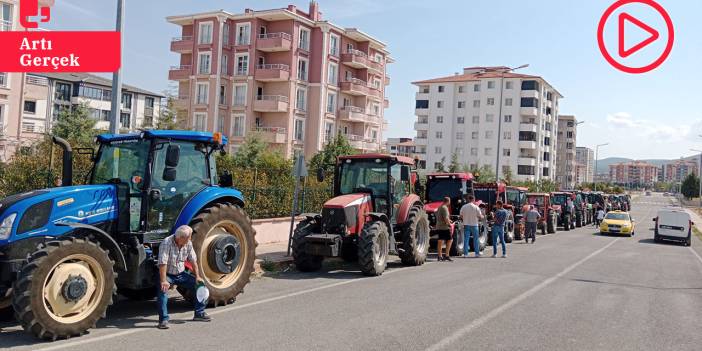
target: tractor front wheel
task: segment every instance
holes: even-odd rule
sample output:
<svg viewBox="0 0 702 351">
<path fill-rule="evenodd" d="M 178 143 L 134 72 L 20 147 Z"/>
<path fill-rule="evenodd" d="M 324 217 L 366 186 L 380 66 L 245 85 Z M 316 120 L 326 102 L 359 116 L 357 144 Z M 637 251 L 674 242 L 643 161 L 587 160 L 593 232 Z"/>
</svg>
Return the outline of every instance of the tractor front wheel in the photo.
<svg viewBox="0 0 702 351">
<path fill-rule="evenodd" d="M 571 216 L 569 215 L 565 215 L 564 218 L 563 222 L 564 228 L 565 231 L 569 231 L 571 228 L 572 223 L 571 222 Z"/>
<path fill-rule="evenodd" d="M 243 292 L 244 287 L 250 280 L 250 275 L 254 271 L 255 249 L 257 245 L 255 238 L 255 231 L 251 224 L 251 220 L 241 208 L 232 204 L 224 203 L 218 203 L 204 209 L 192 220 L 190 225 L 193 229 L 192 243 L 198 257 L 198 268 L 206 286 L 210 292 L 209 303 L 215 306 L 228 304 L 234 302 L 237 295 Z"/>
<path fill-rule="evenodd" d="M 323 256 L 311 255 L 305 252 L 305 237 L 319 230 L 315 220 L 311 219 L 305 219 L 300 222 L 295 229 L 292 241 L 292 250 L 293 260 L 297 269 L 304 272 L 310 272 L 317 271 L 322 268 Z M 347 246 L 343 245 L 342 250 Z"/>
<path fill-rule="evenodd" d="M 13 288 L 13 298 L 12 303 L 18 320 L 24 329 L 42 339 L 55 340 L 84 334 L 88 329 L 93 328 L 99 319 L 104 317 L 108 306 L 112 304 L 112 297 L 116 291 L 114 265 L 107 252 L 100 247 L 98 243 L 82 239 L 70 238 L 69 239 L 49 241 L 32 254 L 21 270 Z"/>
<path fill-rule="evenodd" d="M 462 222 L 459 220 L 454 223 L 453 239 L 449 254 L 452 256 L 456 256 L 464 254 L 463 253 L 465 243 L 464 242 L 464 228 Z"/>
<path fill-rule="evenodd" d="M 429 247 L 429 241 L 430 231 L 429 222 L 426 214 L 420 207 L 412 207 L 409 212 L 406 224 L 402 234 L 403 241 L 402 248 L 399 253 L 400 258 L 402 263 L 407 266 L 418 266 L 425 263 Z"/>
<path fill-rule="evenodd" d="M 359 264 L 364 275 L 371 276 L 378 276 L 382 274 L 386 268 L 389 251 L 389 235 L 387 227 L 385 223 L 381 221 L 374 221 L 366 223 L 358 240 L 358 250 Z"/>
<path fill-rule="evenodd" d="M 556 224 L 557 220 L 556 218 L 552 216 L 551 218 L 547 218 L 546 223 L 547 231 L 549 234 L 553 234 L 556 233 Z"/>
</svg>

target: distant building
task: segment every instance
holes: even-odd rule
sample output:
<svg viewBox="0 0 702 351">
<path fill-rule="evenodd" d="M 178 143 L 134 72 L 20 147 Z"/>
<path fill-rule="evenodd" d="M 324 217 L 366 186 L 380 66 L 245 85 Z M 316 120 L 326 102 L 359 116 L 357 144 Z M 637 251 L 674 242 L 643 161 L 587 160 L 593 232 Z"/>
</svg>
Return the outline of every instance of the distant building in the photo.
<svg viewBox="0 0 702 351">
<path fill-rule="evenodd" d="M 594 176 L 594 182 L 599 183 L 609 183 L 611 179 L 610 180 L 610 175 L 607 173 L 599 173 Z"/>
<path fill-rule="evenodd" d="M 594 166 L 594 152 L 592 149 L 585 147 L 576 147 L 575 162 L 577 164 L 576 173 L 576 184 L 589 183 L 593 182 L 595 173 Z"/>
<path fill-rule="evenodd" d="M 652 164 L 639 161 L 633 161 L 631 162 L 627 162 L 615 164 L 609 166 L 611 182 L 622 185 L 639 186 L 649 186 L 654 184 L 658 179 L 659 168 Z"/>
<path fill-rule="evenodd" d="M 681 159 L 664 165 L 662 166 L 663 170 L 663 181 L 668 182 L 682 182 L 690 174 L 699 175 L 699 160 Z"/>
<path fill-rule="evenodd" d="M 413 159 L 416 154 L 415 146 L 414 142 L 412 138 L 388 138 L 384 146 L 384 151 L 392 155 L 412 157 Z"/>
<path fill-rule="evenodd" d="M 571 189 L 575 187 L 576 179 L 576 169 L 575 165 L 576 153 L 577 121 L 575 116 L 567 115 L 561 115 L 558 117 L 557 136 L 557 150 L 556 169 L 555 173 L 556 177 L 556 182 L 564 189 Z"/>
</svg>

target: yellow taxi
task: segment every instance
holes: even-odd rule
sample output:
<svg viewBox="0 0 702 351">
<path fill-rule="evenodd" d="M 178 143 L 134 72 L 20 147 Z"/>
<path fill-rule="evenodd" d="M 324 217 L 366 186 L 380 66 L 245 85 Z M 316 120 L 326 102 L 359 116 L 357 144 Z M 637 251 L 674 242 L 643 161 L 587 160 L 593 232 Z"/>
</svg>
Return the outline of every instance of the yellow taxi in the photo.
<svg viewBox="0 0 702 351">
<path fill-rule="evenodd" d="M 630 237 L 634 235 L 634 229 L 635 225 L 633 220 L 628 212 L 620 211 L 609 211 L 605 216 L 600 226 L 600 230 L 601 234 L 624 234 Z"/>
</svg>

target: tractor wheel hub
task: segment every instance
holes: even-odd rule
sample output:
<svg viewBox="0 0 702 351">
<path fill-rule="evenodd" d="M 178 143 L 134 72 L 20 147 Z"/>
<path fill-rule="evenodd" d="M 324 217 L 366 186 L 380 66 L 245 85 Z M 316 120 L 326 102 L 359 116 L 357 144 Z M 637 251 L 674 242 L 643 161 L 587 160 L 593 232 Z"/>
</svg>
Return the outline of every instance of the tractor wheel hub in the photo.
<svg viewBox="0 0 702 351">
<path fill-rule="evenodd" d="M 62 290 L 62 295 L 67 301 L 72 302 L 76 302 L 85 296 L 88 289 L 88 283 L 81 275 L 75 276 L 70 275 L 68 279 L 64 282 Z"/>
<path fill-rule="evenodd" d="M 228 274 L 233 272 L 238 265 L 241 257 L 241 245 L 239 241 L 235 236 L 229 235 L 219 235 L 219 237 L 213 240 L 210 245 L 208 251 L 208 261 L 211 269 L 221 274 Z"/>
</svg>

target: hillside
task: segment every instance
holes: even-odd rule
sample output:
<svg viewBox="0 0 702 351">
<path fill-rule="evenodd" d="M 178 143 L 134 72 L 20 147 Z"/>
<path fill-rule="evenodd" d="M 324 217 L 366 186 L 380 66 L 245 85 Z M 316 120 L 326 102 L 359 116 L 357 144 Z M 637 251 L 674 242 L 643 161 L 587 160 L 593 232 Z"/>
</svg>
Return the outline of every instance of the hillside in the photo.
<svg viewBox="0 0 702 351">
<path fill-rule="evenodd" d="M 609 172 L 609 165 L 624 162 L 635 161 L 632 159 L 617 157 L 608 157 L 610 158 L 599 159 L 597 166 L 597 173 L 605 173 Z M 645 162 L 653 164 L 660 167 L 665 164 L 673 161 L 674 160 L 654 159 L 645 159 L 643 160 L 638 160 Z M 697 157 L 689 157 L 685 159 L 697 159 Z"/>
</svg>

